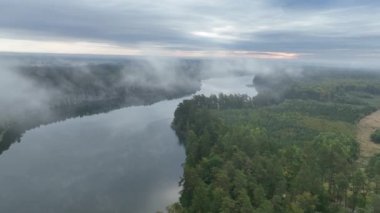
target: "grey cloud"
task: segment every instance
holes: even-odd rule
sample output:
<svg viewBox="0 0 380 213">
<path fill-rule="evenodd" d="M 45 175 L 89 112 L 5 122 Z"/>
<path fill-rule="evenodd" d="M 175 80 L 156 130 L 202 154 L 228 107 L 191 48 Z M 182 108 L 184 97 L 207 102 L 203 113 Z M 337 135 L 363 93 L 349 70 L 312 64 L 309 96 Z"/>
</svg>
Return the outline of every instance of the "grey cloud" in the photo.
<svg viewBox="0 0 380 213">
<path fill-rule="evenodd" d="M 296 10 L 301 9 L 315 10 L 320 9 L 324 9 L 334 7 L 350 6 L 361 5 L 378 5 L 379 3 L 373 0 L 311 0 L 307 1 L 297 0 L 270 0 L 272 3 L 280 6 L 286 9 L 292 9 Z"/>
<path fill-rule="evenodd" d="M 167 49 L 192 50 L 207 50 L 218 49 L 263 51 L 310 52 L 317 53 L 321 51 L 346 48 L 352 51 L 378 50 L 380 38 L 379 15 L 380 9 L 379 4 L 374 1 L 366 0 L 361 1 L 355 0 L 312 1 L 290 0 L 253 1 L 243 0 L 236 1 L 224 0 L 212 0 L 208 1 L 192 0 L 175 1 L 171 0 L 164 0 L 159 2 L 144 0 L 139 1 L 125 0 L 102 1 L 96 0 L 68 0 L 64 1 L 52 0 L 0 0 L 0 36 L 6 36 L 16 38 L 50 40 L 72 40 L 105 42 L 125 46 L 137 46 L 147 44 L 159 45 Z M 223 41 L 223 37 L 235 37 L 239 39 Z M 203 32 L 202 36 L 193 35 L 192 32 Z M 212 38 L 220 34 L 221 39 Z"/>
<path fill-rule="evenodd" d="M 301 53 L 324 51 L 329 51 L 345 49 L 357 51 L 376 50 L 380 50 L 380 36 L 357 36 L 337 38 L 326 35 L 316 35 L 299 32 L 279 31 L 275 31 L 271 32 L 263 32 L 255 34 L 251 41 L 245 41 L 234 44 L 230 44 L 229 48 L 232 49 L 253 50 L 260 51 L 293 51 Z"/>
<path fill-rule="evenodd" d="M 164 25 L 169 18 L 165 14 L 149 13 L 139 10 L 127 9 L 119 9 L 118 7 L 100 8 L 84 3 L 73 3 L 76 1 L 38 1 L 36 0 L 24 2 L 6 0 L 1 3 L 0 16 L 0 24 L 1 30 L 15 37 L 26 38 L 30 36 L 41 39 L 46 39 L 46 37 L 64 39 L 74 39 L 102 41 L 110 41 L 116 43 L 153 42 L 162 41 L 175 41 L 179 39 L 181 33 Z"/>
</svg>

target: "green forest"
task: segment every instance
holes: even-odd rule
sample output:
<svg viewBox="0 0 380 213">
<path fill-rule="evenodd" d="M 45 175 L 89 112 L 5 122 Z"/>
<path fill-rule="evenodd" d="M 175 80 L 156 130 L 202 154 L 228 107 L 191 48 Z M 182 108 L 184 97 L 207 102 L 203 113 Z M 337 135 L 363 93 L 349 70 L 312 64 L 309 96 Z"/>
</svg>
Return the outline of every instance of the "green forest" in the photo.
<svg viewBox="0 0 380 213">
<path fill-rule="evenodd" d="M 168 212 L 248 212 L 290 212 L 294 213 L 309 212 L 380 212 L 380 155 L 360 160 L 360 147 L 356 139 L 356 125 L 360 119 L 380 108 L 380 74 L 354 70 L 322 71 L 313 69 L 295 74 L 263 74 L 255 76 L 253 83 L 258 92 L 257 97 L 249 97 L 245 95 L 228 95 L 196 96 L 181 103 L 177 108 L 172 126 L 186 150 L 186 159 L 183 176 L 180 183 L 183 187 L 179 202 L 168 207 Z"/>
<path fill-rule="evenodd" d="M 1 112 L 0 117 L 0 155 L 14 143 L 19 141 L 24 132 L 42 125 L 61 121 L 70 118 L 108 112 L 112 110 L 135 105 L 148 105 L 162 100 L 173 99 L 194 93 L 200 88 L 200 74 L 198 70 L 199 64 L 195 62 L 186 60 L 180 62 L 173 68 L 172 73 L 177 80 L 170 85 L 163 84 L 160 74 L 156 72 L 154 67 L 145 61 L 131 60 L 127 60 L 122 62 L 94 63 L 90 63 L 82 65 L 58 64 L 43 63 L 35 65 L 31 64 L 21 65 L 14 68 L 14 72 L 20 77 L 38 88 L 48 92 L 49 97 L 45 97 L 48 101 L 43 106 L 29 110 L 27 106 L 19 105 L 14 106 L 15 109 L 22 109 L 13 114 Z"/>
</svg>

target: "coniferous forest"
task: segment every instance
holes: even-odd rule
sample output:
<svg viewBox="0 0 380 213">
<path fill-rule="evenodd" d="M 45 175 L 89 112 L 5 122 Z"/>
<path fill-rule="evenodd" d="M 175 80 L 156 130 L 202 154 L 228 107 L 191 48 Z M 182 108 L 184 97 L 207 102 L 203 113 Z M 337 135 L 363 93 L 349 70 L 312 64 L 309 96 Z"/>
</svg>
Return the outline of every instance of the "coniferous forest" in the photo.
<svg viewBox="0 0 380 213">
<path fill-rule="evenodd" d="M 380 0 L 145 0 L 0 0 L 0 213 L 270 213 L 380 213 Z"/>
<path fill-rule="evenodd" d="M 168 81 L 164 84 L 162 80 L 163 76 L 152 65 L 142 60 L 127 60 L 122 62 L 118 62 L 73 64 L 58 64 L 41 61 L 41 64 L 26 64 L 15 67 L 13 71 L 20 78 L 31 84 L 36 85 L 33 89 L 37 88 L 43 90 L 44 92 L 48 91 L 42 105 L 34 108 L 29 107 L 30 103 L 13 105 L 13 110 L 0 113 L 0 154 L 7 149 L 20 138 L 25 131 L 39 126 L 64 120 L 70 118 L 95 114 L 108 112 L 112 110 L 135 105 L 148 105 L 162 100 L 178 98 L 193 93 L 199 89 L 200 85 L 200 78 L 197 69 L 199 63 L 184 60 L 172 67 L 171 74 L 176 80 Z M 3 104 L 0 108 L 5 108 Z"/>
<path fill-rule="evenodd" d="M 179 202 L 168 207 L 168 212 L 308 212 L 380 212 L 380 155 L 375 155 L 370 158 L 362 157 L 359 144 L 356 139 L 356 125 L 360 119 L 380 108 L 380 75 L 372 72 L 336 71 L 305 71 L 296 75 L 288 74 L 263 74 L 255 76 L 253 83 L 259 93 L 255 98 L 242 95 L 195 96 L 192 100 L 186 100 L 178 106 L 172 126 L 186 150 L 186 160 L 181 184 L 183 188 Z"/>
</svg>

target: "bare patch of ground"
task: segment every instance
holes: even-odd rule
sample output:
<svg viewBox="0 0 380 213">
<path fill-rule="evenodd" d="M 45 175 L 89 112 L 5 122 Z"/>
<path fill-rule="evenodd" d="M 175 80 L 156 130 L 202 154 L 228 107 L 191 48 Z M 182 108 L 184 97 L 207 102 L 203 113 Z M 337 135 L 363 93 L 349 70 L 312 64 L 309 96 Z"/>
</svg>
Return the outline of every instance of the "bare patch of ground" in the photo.
<svg viewBox="0 0 380 213">
<path fill-rule="evenodd" d="M 365 161 L 369 158 L 376 154 L 380 153 L 380 144 L 375 144 L 375 143 L 371 141 L 370 136 L 376 129 L 380 129 L 380 110 L 377 111 L 361 119 L 357 126 L 357 141 L 359 142 L 360 146 L 360 157 L 361 161 Z"/>
</svg>

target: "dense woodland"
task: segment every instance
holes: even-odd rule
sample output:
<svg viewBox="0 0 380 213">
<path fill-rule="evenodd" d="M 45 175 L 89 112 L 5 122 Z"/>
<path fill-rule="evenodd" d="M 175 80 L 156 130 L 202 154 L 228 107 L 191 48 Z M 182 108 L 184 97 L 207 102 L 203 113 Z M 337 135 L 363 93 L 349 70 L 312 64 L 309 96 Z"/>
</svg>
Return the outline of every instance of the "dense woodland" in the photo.
<svg viewBox="0 0 380 213">
<path fill-rule="evenodd" d="M 179 202 L 167 208 L 169 212 L 257 212 L 261 213 L 280 212 L 380 212 L 380 155 L 359 162 L 360 152 L 359 146 L 355 139 L 356 123 L 363 117 L 380 108 L 380 74 L 361 71 L 322 71 L 310 70 L 295 74 L 277 74 L 259 75 L 255 77 L 254 84 L 260 94 L 253 98 L 242 95 L 196 96 L 190 100 L 186 100 L 178 106 L 172 125 L 185 148 L 187 157 L 184 166 L 184 173 L 181 182 L 183 188 Z"/>
<path fill-rule="evenodd" d="M 162 100 L 177 98 L 196 92 L 200 87 L 200 82 L 199 63 L 184 60 L 166 68 L 166 70 L 160 70 L 152 64 L 142 60 L 119 61 L 104 63 L 64 63 L 60 64 L 42 63 L 22 65 L 16 67 L 15 70 L 20 77 L 32 83 L 41 90 L 45 91 L 48 95 L 47 100 L 41 108 L 28 109 L 27 106 L 13 106 L 20 109 L 16 115 L 9 115 L 0 111 L 0 154 L 9 148 L 11 144 L 17 141 L 26 130 L 45 124 L 62 120 L 73 117 L 82 116 L 105 112 L 123 107 L 134 105 L 147 105 Z M 27 97 L 32 101 L 34 97 Z M 171 76 L 164 76 L 164 73 Z"/>
</svg>

